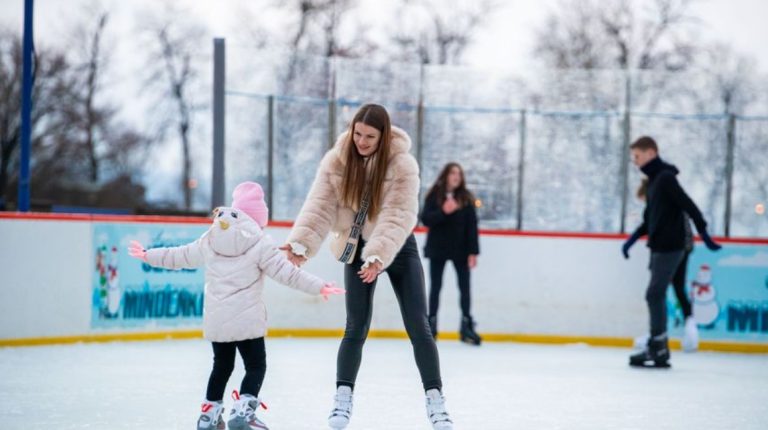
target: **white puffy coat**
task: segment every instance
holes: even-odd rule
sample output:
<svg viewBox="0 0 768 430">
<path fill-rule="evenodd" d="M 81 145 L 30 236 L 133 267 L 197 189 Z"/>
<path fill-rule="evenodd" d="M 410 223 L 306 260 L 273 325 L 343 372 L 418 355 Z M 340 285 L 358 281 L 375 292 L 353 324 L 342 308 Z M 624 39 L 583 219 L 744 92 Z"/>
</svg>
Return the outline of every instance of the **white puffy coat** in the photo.
<svg viewBox="0 0 768 430">
<path fill-rule="evenodd" d="M 229 342 L 262 337 L 266 334 L 267 322 L 267 313 L 262 297 L 265 275 L 283 284 L 310 294 L 319 294 L 325 281 L 296 267 L 285 258 L 284 253 L 278 250 L 269 236 L 263 233 L 256 222 L 239 210 L 226 207 L 219 209 L 210 228 L 195 242 L 179 247 L 149 249 L 145 260 L 151 265 L 171 269 L 194 268 L 205 265 L 205 287 L 203 321 L 204 338 L 214 342 Z"/>
</svg>

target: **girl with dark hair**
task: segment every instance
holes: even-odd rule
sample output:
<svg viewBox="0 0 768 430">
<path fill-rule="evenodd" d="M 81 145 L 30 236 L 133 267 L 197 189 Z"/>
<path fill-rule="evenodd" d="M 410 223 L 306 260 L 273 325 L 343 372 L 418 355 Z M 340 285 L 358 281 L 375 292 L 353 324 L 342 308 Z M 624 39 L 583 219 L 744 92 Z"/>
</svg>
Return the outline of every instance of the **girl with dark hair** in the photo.
<svg viewBox="0 0 768 430">
<path fill-rule="evenodd" d="M 452 162 L 445 166 L 426 196 L 421 218 L 423 224 L 429 228 L 425 249 L 425 256 L 430 259 L 430 273 L 431 285 L 429 297 L 429 314 L 428 319 L 433 337 L 437 336 L 437 318 L 443 273 L 446 263 L 450 260 L 455 268 L 460 294 L 460 302 L 462 317 L 459 333 L 461 341 L 480 346 L 481 338 L 474 330 L 475 323 L 470 311 L 470 270 L 476 266 L 479 252 L 478 225 L 475 207 L 475 200 L 471 192 L 467 191 L 463 170 L 458 163 Z"/>
<path fill-rule="evenodd" d="M 434 429 L 452 429 L 452 423 L 445 408 L 437 347 L 428 327 L 423 269 L 412 231 L 417 222 L 419 180 L 418 165 L 410 152 L 411 140 L 404 131 L 391 125 L 389 116 L 384 107 L 367 103 L 358 110 L 346 131 L 322 160 L 315 179 L 286 244 L 282 247 L 290 260 L 299 265 L 315 255 L 328 233 L 333 232 L 331 247 L 336 257 L 345 263 L 346 314 L 346 329 L 338 352 L 335 402 L 329 418 L 330 427 L 341 430 L 348 425 L 352 411 L 352 395 L 371 321 L 373 296 L 378 276 L 384 271 L 388 275 L 399 303 L 404 325 L 410 339 L 426 396 L 427 415 Z"/>
</svg>

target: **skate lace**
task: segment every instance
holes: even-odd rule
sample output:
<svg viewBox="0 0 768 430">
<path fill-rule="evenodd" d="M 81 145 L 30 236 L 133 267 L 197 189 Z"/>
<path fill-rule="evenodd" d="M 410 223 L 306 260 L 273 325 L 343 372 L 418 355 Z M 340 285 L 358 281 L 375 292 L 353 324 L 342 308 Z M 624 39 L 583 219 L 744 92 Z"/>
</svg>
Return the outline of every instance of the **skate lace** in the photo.
<svg viewBox="0 0 768 430">
<path fill-rule="evenodd" d="M 444 396 L 440 395 L 439 397 L 427 397 L 427 406 L 428 414 L 430 419 L 433 424 L 440 422 L 445 422 L 452 423 L 452 422 L 446 410 L 445 405 L 445 400 Z"/>
<path fill-rule="evenodd" d="M 255 415 L 257 408 L 261 406 L 264 410 L 268 409 L 267 405 L 258 398 L 254 398 L 254 399 L 247 402 L 236 402 L 234 407 L 237 414 L 245 417 L 249 420 L 258 420 Z M 237 390 L 233 390 L 232 395 L 233 400 L 239 401 L 242 398 Z"/>
<path fill-rule="evenodd" d="M 339 415 L 349 417 L 351 413 L 352 405 L 352 394 L 345 394 L 336 394 L 334 398 L 334 408 L 331 415 Z"/>
</svg>

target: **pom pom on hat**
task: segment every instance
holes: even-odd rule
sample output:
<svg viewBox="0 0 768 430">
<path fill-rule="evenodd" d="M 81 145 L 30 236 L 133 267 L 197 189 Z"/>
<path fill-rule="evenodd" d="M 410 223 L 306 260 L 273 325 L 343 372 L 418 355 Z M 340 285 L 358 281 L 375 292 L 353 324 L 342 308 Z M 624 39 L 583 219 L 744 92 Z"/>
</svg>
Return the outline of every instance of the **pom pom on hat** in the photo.
<svg viewBox="0 0 768 430">
<path fill-rule="evenodd" d="M 259 226 L 263 228 L 268 223 L 268 209 L 264 200 L 264 193 L 262 188 L 258 183 L 252 182 L 243 182 L 236 186 L 233 192 L 233 200 L 232 207 L 243 212 L 257 222 Z"/>
</svg>

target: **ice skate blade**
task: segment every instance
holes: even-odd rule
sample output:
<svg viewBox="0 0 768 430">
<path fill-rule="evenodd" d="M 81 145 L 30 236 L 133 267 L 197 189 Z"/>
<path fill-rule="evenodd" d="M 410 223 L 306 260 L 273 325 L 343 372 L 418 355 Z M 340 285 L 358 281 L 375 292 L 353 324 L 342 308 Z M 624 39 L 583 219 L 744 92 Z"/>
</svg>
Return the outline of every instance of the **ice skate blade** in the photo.
<svg viewBox="0 0 768 430">
<path fill-rule="evenodd" d="M 636 368 L 659 369 L 667 369 L 671 368 L 671 364 L 668 362 L 656 362 L 652 361 L 640 362 L 634 362 L 630 361 L 629 363 L 630 367 Z"/>
<path fill-rule="evenodd" d="M 464 343 L 475 346 L 480 346 L 481 344 L 481 342 L 479 341 L 475 341 L 469 338 L 465 338 L 463 337 L 459 340 L 463 343 Z"/>
</svg>

